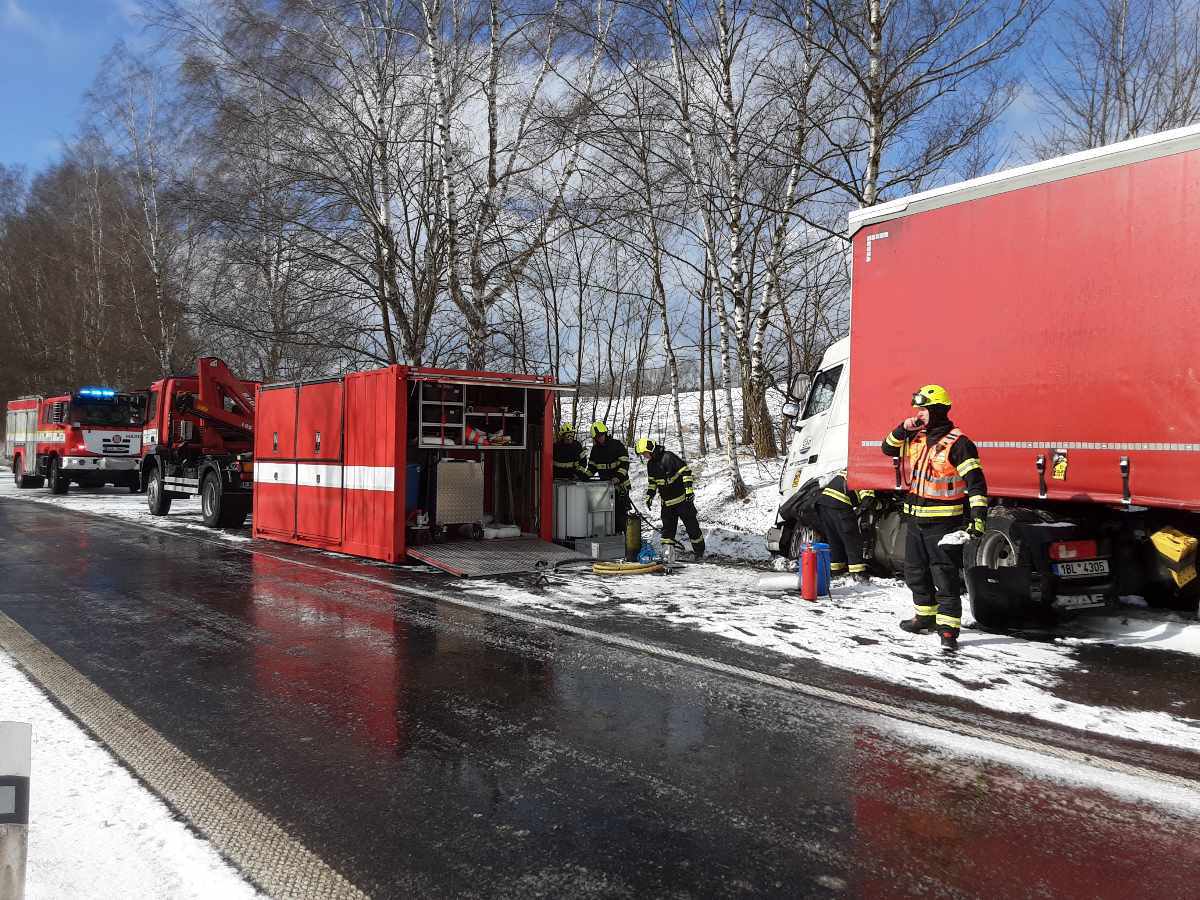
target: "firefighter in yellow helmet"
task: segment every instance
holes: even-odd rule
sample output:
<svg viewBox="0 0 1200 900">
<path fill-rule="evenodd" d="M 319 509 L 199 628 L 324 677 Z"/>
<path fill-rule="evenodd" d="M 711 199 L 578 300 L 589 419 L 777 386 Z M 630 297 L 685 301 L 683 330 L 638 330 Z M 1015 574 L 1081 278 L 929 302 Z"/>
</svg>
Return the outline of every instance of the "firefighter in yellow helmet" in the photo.
<svg viewBox="0 0 1200 900">
<path fill-rule="evenodd" d="M 664 545 L 679 546 L 676 538 L 678 523 L 682 520 L 690 541 L 693 555 L 696 559 L 703 558 L 705 551 L 705 539 L 698 522 L 697 511 L 694 502 L 694 480 L 689 465 L 678 456 L 647 438 L 640 438 L 635 445 L 636 454 L 646 463 L 648 484 L 645 500 L 649 511 L 657 492 L 661 500 L 662 537 Z"/>
<path fill-rule="evenodd" d="M 592 445 L 587 466 L 590 475 L 613 483 L 615 490 L 615 523 L 618 535 L 625 533 L 630 505 L 629 455 L 626 446 L 610 434 L 606 424 L 602 421 L 596 421 L 590 427 Z"/>
<path fill-rule="evenodd" d="M 582 445 L 577 439 L 574 425 L 570 423 L 561 423 L 558 429 L 556 441 L 553 446 L 553 456 L 554 478 L 564 480 L 588 480 L 591 476 L 587 464 L 586 454 Z"/>
<path fill-rule="evenodd" d="M 887 435 L 883 443 L 883 454 L 900 459 L 902 482 L 908 491 L 904 506 L 908 524 L 905 551 L 905 581 L 912 592 L 915 609 L 914 618 L 901 622 L 901 628 L 913 634 L 937 630 L 944 650 L 956 650 L 961 618 L 961 584 L 957 547 L 944 546 L 940 541 L 951 533 L 965 529 L 981 535 L 987 525 L 987 485 L 976 445 L 948 418 L 952 398 L 943 386 L 930 384 L 920 388 L 912 397 L 914 412 Z"/>
</svg>

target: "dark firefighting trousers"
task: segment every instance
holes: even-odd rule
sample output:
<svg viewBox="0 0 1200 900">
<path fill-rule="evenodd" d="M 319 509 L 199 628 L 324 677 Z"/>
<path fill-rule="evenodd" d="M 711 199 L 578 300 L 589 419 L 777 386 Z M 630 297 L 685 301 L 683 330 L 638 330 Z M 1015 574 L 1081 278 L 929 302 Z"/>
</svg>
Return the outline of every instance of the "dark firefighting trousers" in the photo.
<svg viewBox="0 0 1200 900">
<path fill-rule="evenodd" d="M 939 542 L 944 536 L 967 527 L 962 517 L 926 522 L 910 517 L 907 523 L 904 570 L 905 582 L 912 592 L 916 615 L 921 616 L 937 616 L 936 624 L 960 628 L 961 608 L 961 582 L 959 570 L 961 547 L 940 546 Z"/>
<path fill-rule="evenodd" d="M 863 555 L 863 540 L 856 515 L 852 507 L 842 503 L 825 503 L 818 501 L 816 508 L 821 526 L 821 530 L 830 548 L 832 574 L 857 573 L 865 572 L 867 568 Z"/>
<path fill-rule="evenodd" d="M 663 505 L 661 513 L 663 543 L 678 543 L 675 538 L 679 521 L 682 520 L 691 543 L 693 552 L 701 555 L 704 551 L 705 543 L 702 531 L 698 523 L 697 512 L 693 500 L 689 499 L 681 503 L 671 506 Z"/>
</svg>

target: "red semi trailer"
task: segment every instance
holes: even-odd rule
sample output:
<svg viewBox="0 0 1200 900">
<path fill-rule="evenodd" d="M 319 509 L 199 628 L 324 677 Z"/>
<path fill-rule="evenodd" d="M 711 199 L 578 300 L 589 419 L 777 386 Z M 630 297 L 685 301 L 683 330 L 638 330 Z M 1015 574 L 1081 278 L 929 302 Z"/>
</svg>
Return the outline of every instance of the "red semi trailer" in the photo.
<svg viewBox="0 0 1200 900">
<path fill-rule="evenodd" d="M 397 366 L 325 380 L 260 386 L 256 398 L 253 534 L 260 537 L 397 563 L 412 559 L 464 576 L 528 571 L 582 557 L 551 542 L 553 523 L 553 403 L 555 391 L 566 390 L 547 377 Z"/>
<path fill-rule="evenodd" d="M 834 344 L 811 379 L 781 485 L 781 494 L 846 468 L 850 487 L 896 492 L 901 475 L 880 449 L 884 435 L 908 414 L 912 391 L 928 382 L 947 386 L 954 402 L 953 419 L 978 444 L 993 503 L 987 534 L 963 550 L 968 587 L 980 623 L 1002 625 L 1036 612 L 1109 605 L 1120 593 L 1177 597 L 1195 589 L 1194 553 L 1200 526 L 1200 380 L 1195 360 L 1200 341 L 1200 258 L 1194 243 L 1200 231 L 1200 127 L 1189 127 L 937 189 L 851 213 L 853 284 L 850 336 Z M 896 557 L 900 516 L 883 521 L 876 549 L 884 560 Z"/>
</svg>

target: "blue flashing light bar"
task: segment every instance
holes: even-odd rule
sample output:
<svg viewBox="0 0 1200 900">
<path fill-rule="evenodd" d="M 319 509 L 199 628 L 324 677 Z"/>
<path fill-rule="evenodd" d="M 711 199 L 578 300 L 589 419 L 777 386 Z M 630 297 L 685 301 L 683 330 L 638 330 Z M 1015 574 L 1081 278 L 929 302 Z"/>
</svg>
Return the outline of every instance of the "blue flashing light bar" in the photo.
<svg viewBox="0 0 1200 900">
<path fill-rule="evenodd" d="M 92 387 L 86 387 L 78 390 L 77 395 L 81 397 L 87 397 L 111 399 L 117 395 L 115 389 Z"/>
</svg>

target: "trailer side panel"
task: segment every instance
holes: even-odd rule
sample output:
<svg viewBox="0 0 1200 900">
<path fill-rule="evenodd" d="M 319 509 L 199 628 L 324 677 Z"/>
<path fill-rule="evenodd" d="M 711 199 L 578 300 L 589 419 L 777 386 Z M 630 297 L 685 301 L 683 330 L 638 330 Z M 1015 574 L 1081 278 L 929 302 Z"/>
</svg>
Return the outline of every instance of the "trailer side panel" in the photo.
<svg viewBox="0 0 1200 900">
<path fill-rule="evenodd" d="M 855 234 L 851 340 L 850 469 L 853 487 L 893 488 L 894 472 L 878 443 L 909 411 L 909 396 L 920 384 L 943 383 L 954 397 L 953 419 L 979 444 L 992 496 L 1031 498 L 1040 496 L 1037 457 L 1045 457 L 1045 495 L 1050 499 L 1121 503 L 1127 492 L 1120 461 L 1128 459 L 1128 490 L 1133 504 L 1200 510 L 1200 365 L 1193 365 L 1200 339 L 1197 293 L 1200 271 L 1194 236 L 1200 233 L 1200 151 L 1190 151 L 955 204 L 871 225 Z M 1056 451 L 1065 451 L 1065 466 L 1055 470 Z"/>
</svg>

